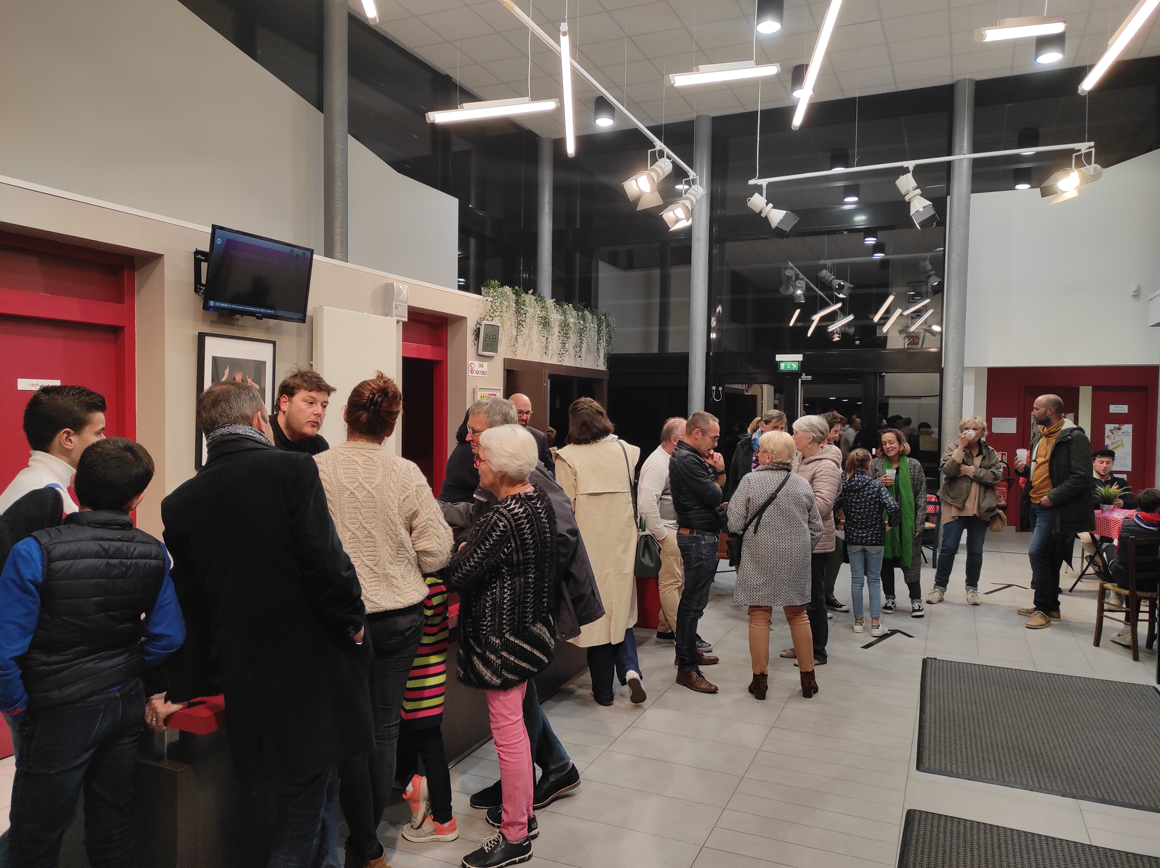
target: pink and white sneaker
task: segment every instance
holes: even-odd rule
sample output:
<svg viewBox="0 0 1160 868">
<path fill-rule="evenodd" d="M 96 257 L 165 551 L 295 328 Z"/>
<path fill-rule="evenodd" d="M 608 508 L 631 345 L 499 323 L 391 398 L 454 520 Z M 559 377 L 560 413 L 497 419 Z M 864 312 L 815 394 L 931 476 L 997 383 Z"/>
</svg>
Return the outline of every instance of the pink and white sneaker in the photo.
<svg viewBox="0 0 1160 868">
<path fill-rule="evenodd" d="M 424 821 L 430 814 L 429 796 L 426 777 L 415 774 L 402 795 L 411 809 L 410 829 L 420 829 Z"/>
</svg>

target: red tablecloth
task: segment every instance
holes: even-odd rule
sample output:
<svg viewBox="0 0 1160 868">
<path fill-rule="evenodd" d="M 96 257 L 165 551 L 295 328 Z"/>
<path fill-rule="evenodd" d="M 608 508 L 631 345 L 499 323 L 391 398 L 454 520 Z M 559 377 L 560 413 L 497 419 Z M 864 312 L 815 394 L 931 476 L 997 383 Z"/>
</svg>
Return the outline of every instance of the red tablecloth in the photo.
<svg viewBox="0 0 1160 868">
<path fill-rule="evenodd" d="M 1095 533 L 1099 536 L 1114 540 L 1118 540 L 1121 524 L 1135 515 L 1137 511 L 1125 509 L 1117 509 L 1107 512 L 1095 511 Z"/>
</svg>

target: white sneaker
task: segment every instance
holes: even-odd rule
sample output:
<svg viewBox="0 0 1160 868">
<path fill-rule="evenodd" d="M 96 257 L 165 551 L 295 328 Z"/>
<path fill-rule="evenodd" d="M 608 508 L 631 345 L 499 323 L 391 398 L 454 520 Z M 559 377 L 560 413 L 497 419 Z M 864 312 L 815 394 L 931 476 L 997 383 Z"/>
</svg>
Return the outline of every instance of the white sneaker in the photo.
<svg viewBox="0 0 1160 868">
<path fill-rule="evenodd" d="M 880 624 L 872 624 L 870 631 L 871 636 L 875 637 L 879 637 L 885 634 L 884 627 Z"/>
<path fill-rule="evenodd" d="M 1128 628 L 1124 628 L 1112 635 L 1110 639 L 1112 642 L 1122 646 L 1130 648 L 1131 646 L 1131 633 Z"/>
<path fill-rule="evenodd" d="M 968 588 L 966 591 L 966 600 L 969 605 L 976 606 L 980 605 L 981 603 L 979 591 L 975 588 Z"/>
<path fill-rule="evenodd" d="M 944 593 L 940 588 L 936 587 L 927 595 L 926 602 L 929 604 L 936 604 L 941 603 L 944 599 Z"/>
<path fill-rule="evenodd" d="M 853 632 L 860 634 L 864 632 L 864 620 L 855 620 L 853 623 Z"/>
</svg>

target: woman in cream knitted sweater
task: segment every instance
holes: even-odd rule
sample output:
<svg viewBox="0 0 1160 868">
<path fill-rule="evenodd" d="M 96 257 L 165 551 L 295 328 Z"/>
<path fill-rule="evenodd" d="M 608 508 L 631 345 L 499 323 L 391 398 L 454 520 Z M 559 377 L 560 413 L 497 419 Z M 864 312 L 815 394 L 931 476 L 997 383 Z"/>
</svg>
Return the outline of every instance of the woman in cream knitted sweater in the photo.
<svg viewBox="0 0 1160 868">
<path fill-rule="evenodd" d="M 375 379 L 364 381 L 354 388 L 343 411 L 349 434 L 346 443 L 315 456 L 332 518 L 342 543 L 357 571 L 367 612 L 367 634 L 374 656 L 372 695 L 375 699 L 375 747 L 372 757 L 340 766 L 340 798 L 350 831 L 346 864 L 369 868 L 385 866 L 385 856 L 377 834 L 392 786 L 401 709 L 408 675 L 422 635 L 424 620 L 423 604 L 428 591 L 424 576 L 443 567 L 449 559 L 453 537 L 418 466 L 383 449 L 383 441 L 393 432 L 402 407 L 402 395 L 396 384 L 379 373 Z"/>
</svg>

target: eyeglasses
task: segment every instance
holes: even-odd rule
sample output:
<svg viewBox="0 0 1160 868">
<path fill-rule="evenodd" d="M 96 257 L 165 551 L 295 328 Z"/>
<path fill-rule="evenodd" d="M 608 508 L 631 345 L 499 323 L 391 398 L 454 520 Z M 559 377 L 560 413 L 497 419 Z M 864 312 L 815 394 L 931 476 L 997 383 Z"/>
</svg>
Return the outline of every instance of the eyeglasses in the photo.
<svg viewBox="0 0 1160 868">
<path fill-rule="evenodd" d="M 517 411 L 517 417 L 529 417 L 533 415 L 533 411 L 529 410 L 530 411 Z"/>
<path fill-rule="evenodd" d="M 476 430 L 469 426 L 468 425 L 467 432 L 467 438 L 478 438 L 485 429 Z"/>
</svg>

